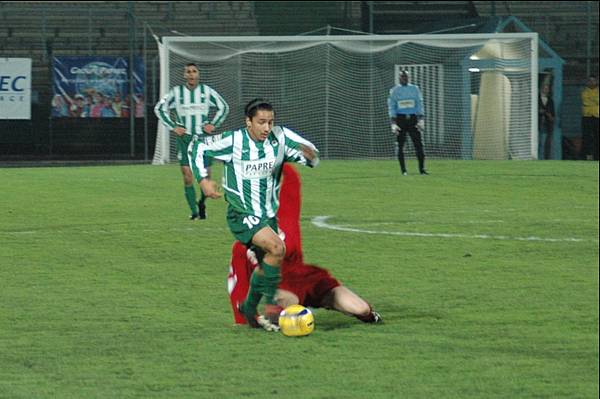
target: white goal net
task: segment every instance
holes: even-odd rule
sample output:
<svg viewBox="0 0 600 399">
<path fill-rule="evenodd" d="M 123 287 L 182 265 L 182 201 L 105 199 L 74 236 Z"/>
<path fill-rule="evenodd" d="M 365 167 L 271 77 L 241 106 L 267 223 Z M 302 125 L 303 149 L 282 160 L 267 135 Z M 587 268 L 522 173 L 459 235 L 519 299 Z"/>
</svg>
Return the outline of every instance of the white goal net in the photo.
<svg viewBox="0 0 600 399">
<path fill-rule="evenodd" d="M 451 159 L 537 159 L 537 33 L 502 33 L 497 34 L 438 35 L 297 36 L 287 37 L 163 37 L 161 46 L 161 97 L 173 85 L 184 84 L 183 73 L 185 63 L 194 62 L 200 67 L 200 80 L 217 90 L 230 105 L 230 114 L 219 131 L 236 129 L 244 125 L 243 108 L 247 102 L 257 97 L 271 100 L 276 112 L 276 122 L 297 131 L 315 144 L 325 159 L 394 159 L 394 136 L 391 132 L 386 102 L 389 91 L 397 82 L 399 70 L 409 70 L 410 82 L 420 87 L 424 98 L 425 115 L 424 148 L 428 158 Z M 174 137 L 160 123 L 153 163 L 160 164 L 176 161 Z M 411 142 L 407 141 L 407 156 L 414 155 Z"/>
</svg>

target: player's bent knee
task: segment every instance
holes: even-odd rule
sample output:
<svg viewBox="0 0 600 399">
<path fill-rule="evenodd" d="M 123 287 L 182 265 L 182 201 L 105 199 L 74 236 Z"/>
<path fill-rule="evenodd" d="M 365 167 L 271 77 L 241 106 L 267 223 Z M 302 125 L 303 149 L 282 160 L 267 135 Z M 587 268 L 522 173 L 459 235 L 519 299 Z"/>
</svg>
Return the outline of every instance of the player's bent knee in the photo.
<svg viewBox="0 0 600 399">
<path fill-rule="evenodd" d="M 271 256 L 272 256 L 283 259 L 284 258 L 286 249 L 285 244 L 282 240 L 277 240 L 279 241 L 273 241 L 269 247 L 268 249 Z"/>
<path fill-rule="evenodd" d="M 193 175 L 190 170 L 182 169 L 183 179 L 184 183 L 186 186 L 190 186 L 194 184 L 194 179 Z"/>
</svg>

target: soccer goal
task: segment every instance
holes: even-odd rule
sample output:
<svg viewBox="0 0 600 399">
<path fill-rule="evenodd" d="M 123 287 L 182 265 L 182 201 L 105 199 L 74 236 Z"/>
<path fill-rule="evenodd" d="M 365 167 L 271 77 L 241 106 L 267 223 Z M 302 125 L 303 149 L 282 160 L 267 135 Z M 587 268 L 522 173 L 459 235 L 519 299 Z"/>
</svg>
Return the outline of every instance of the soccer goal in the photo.
<svg viewBox="0 0 600 399">
<path fill-rule="evenodd" d="M 183 71 L 185 63 L 195 62 L 200 68 L 200 80 L 217 90 L 230 105 L 230 114 L 220 130 L 236 129 L 244 125 L 243 106 L 255 97 L 266 98 L 273 103 L 276 113 L 276 121 L 302 134 L 317 146 L 325 159 L 393 159 L 395 136 L 391 133 L 387 107 L 388 92 L 398 81 L 399 70 L 409 70 L 411 83 L 420 86 L 424 98 L 425 116 L 424 146 L 428 158 L 451 159 L 537 159 L 538 38 L 536 33 L 498 33 L 493 34 L 308 36 L 276 37 L 163 37 L 160 45 L 161 77 L 161 97 L 173 85 L 184 84 Z M 153 163 L 160 164 L 175 161 L 174 137 L 160 123 Z M 407 143 L 407 156 L 415 155 L 411 143 Z"/>
</svg>

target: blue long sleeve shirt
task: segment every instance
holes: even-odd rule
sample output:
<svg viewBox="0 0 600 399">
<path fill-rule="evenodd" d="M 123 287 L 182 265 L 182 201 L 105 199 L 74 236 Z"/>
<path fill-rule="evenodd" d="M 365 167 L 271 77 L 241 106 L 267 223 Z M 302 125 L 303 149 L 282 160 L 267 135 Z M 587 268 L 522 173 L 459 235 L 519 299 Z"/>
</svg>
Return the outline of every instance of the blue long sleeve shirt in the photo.
<svg viewBox="0 0 600 399">
<path fill-rule="evenodd" d="M 407 115 L 414 114 L 418 116 L 424 116 L 423 100 L 421 92 L 418 86 L 409 83 L 405 86 L 399 85 L 394 86 L 390 91 L 388 99 L 388 109 L 390 118 L 394 118 L 398 115 Z"/>
</svg>

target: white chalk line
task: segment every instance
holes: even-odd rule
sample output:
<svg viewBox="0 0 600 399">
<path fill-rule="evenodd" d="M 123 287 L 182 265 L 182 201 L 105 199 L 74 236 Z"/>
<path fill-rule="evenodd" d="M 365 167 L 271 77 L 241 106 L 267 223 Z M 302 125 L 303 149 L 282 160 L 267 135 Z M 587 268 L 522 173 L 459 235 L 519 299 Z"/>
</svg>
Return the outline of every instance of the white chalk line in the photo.
<svg viewBox="0 0 600 399">
<path fill-rule="evenodd" d="M 371 230 L 342 226 L 326 223 L 331 216 L 318 216 L 311 219 L 311 223 L 317 227 L 332 230 L 366 234 L 392 235 L 414 237 L 443 238 L 456 238 L 479 239 L 507 240 L 524 241 L 553 242 L 583 242 L 592 240 L 568 237 L 566 238 L 545 238 L 533 236 L 526 237 L 496 236 L 494 235 L 480 234 L 471 235 L 467 234 L 441 233 L 400 232 L 376 230 Z"/>
</svg>

